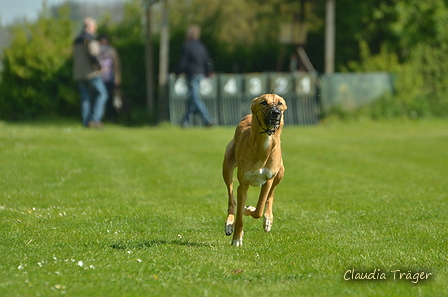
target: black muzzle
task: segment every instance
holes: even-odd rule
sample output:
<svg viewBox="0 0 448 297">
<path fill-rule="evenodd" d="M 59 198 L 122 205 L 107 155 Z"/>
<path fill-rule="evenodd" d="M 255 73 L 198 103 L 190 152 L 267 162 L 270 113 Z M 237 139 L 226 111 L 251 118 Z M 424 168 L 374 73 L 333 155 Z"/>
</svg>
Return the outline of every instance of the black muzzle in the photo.
<svg viewBox="0 0 448 297">
<path fill-rule="evenodd" d="M 272 104 L 267 106 L 261 110 L 263 114 L 264 122 L 266 128 L 265 132 L 269 135 L 273 134 L 280 128 L 280 124 L 282 115 L 282 112 L 276 105 Z"/>
</svg>

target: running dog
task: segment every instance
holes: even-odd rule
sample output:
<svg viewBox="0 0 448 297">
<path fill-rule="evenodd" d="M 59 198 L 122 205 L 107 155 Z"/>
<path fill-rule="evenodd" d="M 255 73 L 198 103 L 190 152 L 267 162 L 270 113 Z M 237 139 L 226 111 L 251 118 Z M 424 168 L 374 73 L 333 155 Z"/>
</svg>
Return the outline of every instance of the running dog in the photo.
<svg viewBox="0 0 448 297">
<path fill-rule="evenodd" d="M 282 157 L 280 137 L 284 123 L 283 115 L 287 107 L 285 100 L 280 96 L 273 94 L 266 94 L 252 100 L 251 107 L 252 114 L 245 116 L 236 128 L 233 140 L 227 145 L 223 163 L 223 176 L 228 192 L 228 214 L 225 224 L 225 233 L 229 236 L 233 233 L 232 245 L 241 247 L 243 234 L 243 214 L 257 219 L 261 217 L 264 210 L 264 232 L 270 232 L 273 221 L 272 208 L 273 204 L 275 187 L 279 184 L 284 175 L 284 169 Z M 245 205 L 249 186 L 262 187 L 256 207 Z M 237 205 L 233 193 L 233 173 L 236 166 L 239 185 L 237 191 Z"/>
</svg>

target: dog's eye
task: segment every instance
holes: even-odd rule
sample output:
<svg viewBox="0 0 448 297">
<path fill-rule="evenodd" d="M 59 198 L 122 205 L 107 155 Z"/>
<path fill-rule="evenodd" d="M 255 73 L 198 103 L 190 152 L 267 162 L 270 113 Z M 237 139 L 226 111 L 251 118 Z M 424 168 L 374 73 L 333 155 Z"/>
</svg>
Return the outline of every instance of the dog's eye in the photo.
<svg viewBox="0 0 448 297">
<path fill-rule="evenodd" d="M 277 106 L 278 105 L 280 106 L 284 104 L 282 102 L 278 102 Z"/>
<path fill-rule="evenodd" d="M 260 104 L 265 106 L 268 105 L 267 101 L 262 101 Z"/>
</svg>

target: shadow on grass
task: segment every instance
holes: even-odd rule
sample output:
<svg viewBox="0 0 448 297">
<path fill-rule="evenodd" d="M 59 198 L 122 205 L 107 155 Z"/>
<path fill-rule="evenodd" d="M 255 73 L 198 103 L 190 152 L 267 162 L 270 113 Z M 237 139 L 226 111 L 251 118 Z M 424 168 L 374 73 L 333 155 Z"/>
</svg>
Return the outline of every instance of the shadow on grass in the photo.
<svg viewBox="0 0 448 297">
<path fill-rule="evenodd" d="M 212 243 L 203 243 L 193 242 L 186 240 L 178 239 L 176 240 L 155 240 L 145 241 L 140 243 L 130 242 L 123 242 L 112 244 L 111 243 L 110 247 L 117 250 L 139 249 L 152 248 L 157 247 L 163 245 L 174 245 L 192 247 L 213 247 Z"/>
</svg>

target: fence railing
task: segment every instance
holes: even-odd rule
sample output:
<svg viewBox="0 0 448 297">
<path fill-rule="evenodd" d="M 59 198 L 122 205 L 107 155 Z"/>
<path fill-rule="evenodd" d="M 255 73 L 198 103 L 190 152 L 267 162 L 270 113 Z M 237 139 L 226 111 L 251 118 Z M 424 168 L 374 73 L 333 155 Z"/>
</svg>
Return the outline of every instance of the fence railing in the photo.
<svg viewBox="0 0 448 297">
<path fill-rule="evenodd" d="M 318 123 L 321 112 L 321 107 L 318 101 L 317 78 L 316 74 L 300 73 L 248 73 L 244 74 L 219 74 L 202 80 L 200 88 L 201 97 L 217 125 L 237 125 L 242 117 L 250 113 L 250 104 L 252 99 L 263 94 L 270 93 L 278 94 L 286 100 L 288 107 L 285 116 L 285 122 L 289 124 L 312 125 Z M 170 120 L 172 124 L 180 124 L 187 108 L 188 92 L 185 77 L 176 78 L 171 76 L 169 82 L 169 104 Z M 193 118 L 193 125 L 201 125 L 200 117 Z"/>
<path fill-rule="evenodd" d="M 285 123 L 291 125 L 313 125 L 318 123 L 323 112 L 329 110 L 336 105 L 346 110 L 351 110 L 373 101 L 386 93 L 393 93 L 393 80 L 391 74 L 383 72 L 369 73 L 339 73 L 319 76 L 314 73 L 288 73 L 268 72 L 266 73 L 225 74 L 218 74 L 202 80 L 200 88 L 201 97 L 217 125 L 237 125 L 242 117 L 250 113 L 250 104 L 252 99 L 263 94 L 270 93 L 278 94 L 286 100 L 288 108 L 285 114 Z M 185 77 L 181 76 L 177 79 L 173 74 L 169 80 L 169 106 L 170 122 L 176 125 L 181 123 L 187 107 L 188 91 Z M 196 125 L 202 124 L 199 116 L 195 116 L 191 124 Z"/>
<path fill-rule="evenodd" d="M 330 75 L 321 75 L 322 86 L 321 91 L 323 107 L 326 112 L 331 108 L 336 106 L 347 111 L 355 110 L 363 105 L 369 104 L 380 97 L 386 94 L 393 94 L 394 90 L 393 83 L 393 77 L 390 73 L 384 72 L 374 72 L 370 73 L 338 73 Z"/>
</svg>

